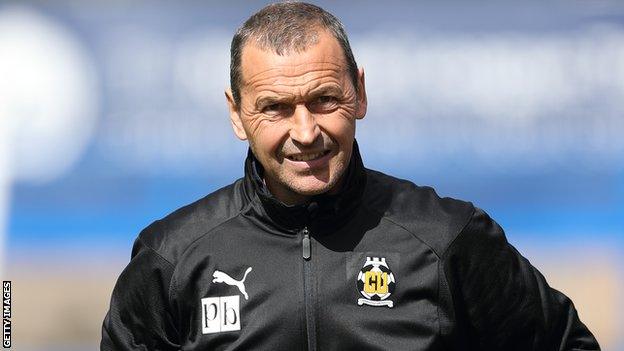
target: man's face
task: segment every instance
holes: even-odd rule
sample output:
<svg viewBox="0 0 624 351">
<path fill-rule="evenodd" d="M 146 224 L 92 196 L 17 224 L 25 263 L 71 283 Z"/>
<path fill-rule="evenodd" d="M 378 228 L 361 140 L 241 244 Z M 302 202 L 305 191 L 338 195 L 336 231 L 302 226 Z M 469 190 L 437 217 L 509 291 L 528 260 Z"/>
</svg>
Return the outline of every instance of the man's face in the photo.
<svg viewBox="0 0 624 351">
<path fill-rule="evenodd" d="M 326 32 L 321 30 L 318 42 L 303 52 L 294 52 L 281 56 L 271 51 L 262 50 L 252 44 L 245 45 L 242 56 L 242 81 L 240 106 L 235 106 L 230 91 L 226 92 L 234 131 L 241 140 L 249 140 L 252 150 L 265 169 L 265 181 L 270 191 L 279 199 L 288 203 L 300 202 L 309 196 L 327 192 L 337 191 L 339 182 L 349 163 L 355 132 L 355 121 L 364 117 L 366 110 L 366 99 L 363 70 L 358 70 L 359 90 L 357 94 L 347 70 L 343 52 L 336 39 Z"/>
</svg>

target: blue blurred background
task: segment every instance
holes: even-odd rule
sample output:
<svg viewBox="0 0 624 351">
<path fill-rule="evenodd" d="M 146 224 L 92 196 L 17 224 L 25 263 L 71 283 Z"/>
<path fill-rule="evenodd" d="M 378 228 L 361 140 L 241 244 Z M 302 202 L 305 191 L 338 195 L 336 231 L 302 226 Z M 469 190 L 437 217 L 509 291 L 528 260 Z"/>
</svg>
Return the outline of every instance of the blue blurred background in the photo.
<svg viewBox="0 0 624 351">
<path fill-rule="evenodd" d="M 115 279 L 128 261 L 133 240 L 144 225 L 242 176 L 246 145 L 234 137 L 229 124 L 223 92 L 229 83 L 229 42 L 236 28 L 266 2 L 73 1 L 7 1 L 0 3 L 0 244 L 3 278 L 15 281 L 14 343 L 19 350 L 97 350 L 100 326 Z M 320 2 L 315 2 L 341 18 L 347 29 L 357 62 L 365 68 L 370 112 L 358 125 L 357 136 L 366 166 L 436 188 L 441 195 L 469 200 L 484 209 L 506 229 L 508 239 L 544 273 L 551 284 L 573 298 L 581 316 L 598 337 L 605 350 L 624 350 L 624 307 L 620 301 L 624 293 L 624 27 L 624 3 L 616 1 L 432 2 Z"/>
</svg>

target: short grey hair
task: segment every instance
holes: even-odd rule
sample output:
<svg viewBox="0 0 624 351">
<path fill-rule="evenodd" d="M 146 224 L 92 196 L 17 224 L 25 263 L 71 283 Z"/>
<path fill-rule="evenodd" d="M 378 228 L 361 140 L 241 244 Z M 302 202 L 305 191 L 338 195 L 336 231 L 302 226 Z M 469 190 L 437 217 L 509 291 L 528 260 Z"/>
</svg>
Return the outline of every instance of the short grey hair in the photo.
<svg viewBox="0 0 624 351">
<path fill-rule="evenodd" d="M 337 40 L 343 51 L 348 73 L 357 92 L 358 90 L 358 75 L 357 66 L 349 42 L 347 35 L 342 24 L 335 16 L 318 6 L 309 3 L 289 2 L 276 3 L 268 5 L 251 16 L 236 32 L 231 43 L 230 84 L 233 98 L 236 105 L 240 107 L 242 78 L 241 65 L 243 47 L 250 39 L 263 50 L 271 50 L 280 56 L 292 52 L 302 52 L 318 42 L 318 29 L 326 29 Z"/>
</svg>

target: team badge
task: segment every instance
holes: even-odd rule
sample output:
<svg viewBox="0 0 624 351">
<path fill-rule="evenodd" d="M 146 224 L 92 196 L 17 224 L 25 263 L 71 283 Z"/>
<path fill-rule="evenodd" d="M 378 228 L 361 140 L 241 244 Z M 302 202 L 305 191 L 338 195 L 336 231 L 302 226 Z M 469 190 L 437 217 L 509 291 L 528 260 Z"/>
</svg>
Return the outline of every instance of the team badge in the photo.
<svg viewBox="0 0 624 351">
<path fill-rule="evenodd" d="M 393 301 L 387 300 L 395 290 L 396 284 L 395 278 L 387 263 L 385 258 L 371 257 L 367 257 L 363 267 L 358 274 L 357 287 L 363 298 L 358 298 L 358 305 L 382 306 L 393 307 Z"/>
</svg>

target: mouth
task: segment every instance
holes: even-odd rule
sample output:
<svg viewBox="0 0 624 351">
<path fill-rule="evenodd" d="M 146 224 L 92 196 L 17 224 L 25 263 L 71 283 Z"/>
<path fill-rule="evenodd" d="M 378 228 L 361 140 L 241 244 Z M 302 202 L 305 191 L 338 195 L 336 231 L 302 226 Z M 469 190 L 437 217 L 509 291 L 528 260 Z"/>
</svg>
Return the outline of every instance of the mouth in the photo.
<svg viewBox="0 0 624 351">
<path fill-rule="evenodd" d="M 292 161 L 299 162 L 307 162 L 316 160 L 321 158 L 327 155 L 332 151 L 330 150 L 323 150 L 325 151 L 321 151 L 312 153 L 303 153 L 287 155 L 286 158 Z"/>
</svg>

